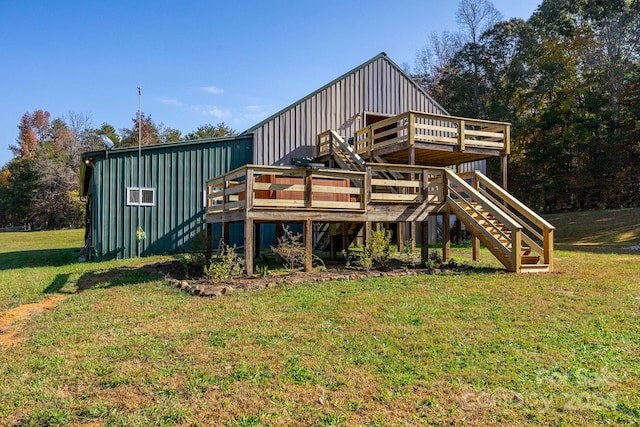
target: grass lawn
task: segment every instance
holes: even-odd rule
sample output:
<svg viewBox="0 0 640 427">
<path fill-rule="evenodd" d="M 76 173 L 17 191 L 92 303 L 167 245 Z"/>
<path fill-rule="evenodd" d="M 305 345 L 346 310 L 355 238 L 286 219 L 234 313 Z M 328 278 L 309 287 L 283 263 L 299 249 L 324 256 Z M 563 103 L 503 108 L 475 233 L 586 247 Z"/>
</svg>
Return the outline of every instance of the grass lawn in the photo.
<svg viewBox="0 0 640 427">
<path fill-rule="evenodd" d="M 640 210 L 615 237 L 603 227 L 600 240 L 589 237 L 592 227 L 568 227 L 573 215 L 553 217 L 561 244 L 555 255 L 555 274 L 520 275 L 505 273 L 486 250 L 478 270 L 467 274 L 427 275 L 288 285 L 210 299 L 187 296 L 141 268 L 162 258 L 79 264 L 73 263 L 83 232 L 0 234 L 0 313 L 53 296 L 67 297 L 54 308 L 12 323 L 24 340 L 0 350 L 0 425 L 79 426 L 219 425 L 223 426 L 294 425 L 394 426 L 401 425 L 559 425 L 640 424 L 640 252 L 623 249 L 640 242 Z M 454 249 L 454 259 L 471 264 L 470 249 Z M 604 212 L 593 213 L 600 220 Z M 604 246 L 606 252 L 591 249 Z"/>
</svg>

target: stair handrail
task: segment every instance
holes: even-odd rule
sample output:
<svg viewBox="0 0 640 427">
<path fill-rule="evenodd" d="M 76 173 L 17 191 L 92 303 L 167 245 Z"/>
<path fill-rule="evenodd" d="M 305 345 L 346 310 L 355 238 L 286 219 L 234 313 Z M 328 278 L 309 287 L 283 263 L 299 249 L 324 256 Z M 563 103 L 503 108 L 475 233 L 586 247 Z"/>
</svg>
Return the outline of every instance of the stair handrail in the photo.
<svg viewBox="0 0 640 427">
<path fill-rule="evenodd" d="M 446 169 L 447 187 L 450 193 L 452 192 L 470 207 L 475 210 L 475 207 L 469 202 L 468 197 L 481 205 L 483 209 L 493 216 L 511 231 L 511 236 L 507 236 L 503 233 L 501 233 L 510 245 L 510 249 L 494 236 L 491 236 L 483 226 L 482 229 L 485 235 L 489 234 L 494 242 L 499 243 L 504 260 L 498 257 L 509 270 L 517 272 L 520 270 L 521 257 L 522 225 L 506 213 L 481 193 L 454 172 Z M 462 209 L 450 195 L 449 195 L 447 196 L 454 208 Z M 451 184 L 452 182 L 463 190 L 460 192 L 456 191 Z M 468 198 L 462 197 L 461 192 L 467 193 Z"/>
<path fill-rule="evenodd" d="M 523 240 L 535 248 L 538 253 L 543 256 L 543 262 L 549 265 L 551 272 L 553 267 L 553 236 L 555 227 L 539 215 L 533 211 L 522 202 L 479 171 L 474 171 L 473 174 L 477 180 L 478 185 L 484 186 L 495 194 L 497 198 L 502 200 L 505 205 L 505 211 L 510 214 L 510 207 L 520 213 L 534 225 L 540 228 L 542 234 L 536 230 L 524 223 L 524 227 L 542 241 L 542 248 L 535 241 L 524 233 Z M 486 190 L 479 190 L 484 193 L 486 197 L 491 197 Z"/>
<path fill-rule="evenodd" d="M 504 224 L 511 230 L 520 230 L 524 227 L 520 223 L 516 221 L 491 201 L 454 172 L 448 169 L 445 169 L 448 182 L 453 180 L 458 185 L 465 189 L 471 197 L 475 199 L 490 213 Z"/>
<path fill-rule="evenodd" d="M 366 163 L 362 157 L 334 130 L 329 130 L 330 140 L 330 144 L 346 152 L 361 171 L 365 171 Z"/>
</svg>

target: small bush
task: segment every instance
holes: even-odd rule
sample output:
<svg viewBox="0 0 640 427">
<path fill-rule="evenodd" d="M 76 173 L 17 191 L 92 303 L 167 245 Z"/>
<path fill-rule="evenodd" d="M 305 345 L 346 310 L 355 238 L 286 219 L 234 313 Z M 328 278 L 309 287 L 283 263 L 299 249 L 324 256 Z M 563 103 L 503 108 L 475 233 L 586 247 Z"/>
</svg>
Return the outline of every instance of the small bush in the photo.
<svg viewBox="0 0 640 427">
<path fill-rule="evenodd" d="M 220 282 L 227 281 L 232 278 L 242 277 L 245 274 L 244 261 L 236 252 L 236 245 L 232 247 L 221 242 L 221 252 L 213 257 L 208 266 L 205 266 L 204 271 L 205 277 L 214 282 Z"/>
<path fill-rule="evenodd" d="M 379 230 L 377 231 L 372 231 L 369 239 L 364 247 L 360 246 L 355 250 L 348 252 L 343 251 L 347 265 L 353 265 L 368 270 L 374 267 L 386 267 L 390 259 L 390 243 L 392 235 L 391 230 Z"/>
<path fill-rule="evenodd" d="M 283 227 L 284 235 L 278 239 L 278 243 L 276 247 L 271 246 L 271 250 L 277 255 L 284 259 L 287 264 L 289 269 L 292 270 L 298 267 L 304 266 L 305 258 L 305 249 L 302 240 L 303 236 L 299 233 L 293 234 L 287 227 Z"/>
</svg>

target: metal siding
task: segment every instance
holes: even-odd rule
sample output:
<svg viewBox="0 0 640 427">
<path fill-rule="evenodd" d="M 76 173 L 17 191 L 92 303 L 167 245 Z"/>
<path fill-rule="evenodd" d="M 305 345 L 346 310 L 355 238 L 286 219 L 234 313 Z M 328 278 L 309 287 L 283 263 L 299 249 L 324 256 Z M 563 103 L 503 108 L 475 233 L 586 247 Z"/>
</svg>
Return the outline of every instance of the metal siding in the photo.
<svg viewBox="0 0 640 427">
<path fill-rule="evenodd" d="M 199 143 L 172 144 L 165 147 L 143 147 L 141 162 L 143 180 L 141 185 L 156 188 L 156 206 L 141 208 L 141 222 L 148 238 L 142 243 L 143 255 L 148 255 L 177 252 L 185 247 L 198 224 L 204 222 L 203 192 L 205 188 L 205 181 L 251 161 L 251 134 L 233 139 Z M 94 249 L 93 253 L 99 260 L 133 257 L 137 256 L 137 244 L 135 238 L 137 223 L 137 207 L 126 206 L 126 186 L 137 186 L 137 150 L 118 153 L 116 149 L 110 153 L 108 158 L 96 159 L 92 176 L 92 219 L 91 230 Z"/>
<path fill-rule="evenodd" d="M 355 70 L 316 93 L 312 94 L 259 126 L 253 131 L 254 163 L 270 165 L 289 165 L 292 157 L 314 156 L 318 133 L 331 129 L 337 130 L 347 138 L 365 124 L 355 120 L 357 114 L 365 112 L 394 115 L 410 110 L 446 113 L 436 104 L 398 69 L 392 62 L 382 56 Z"/>
</svg>

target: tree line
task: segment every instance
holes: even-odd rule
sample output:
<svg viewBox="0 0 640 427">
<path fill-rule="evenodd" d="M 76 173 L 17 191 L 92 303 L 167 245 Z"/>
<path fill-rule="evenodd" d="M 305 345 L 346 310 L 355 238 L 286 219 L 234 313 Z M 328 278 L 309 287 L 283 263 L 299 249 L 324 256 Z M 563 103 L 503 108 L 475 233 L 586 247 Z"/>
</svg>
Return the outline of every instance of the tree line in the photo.
<svg viewBox="0 0 640 427">
<path fill-rule="evenodd" d="M 509 164 L 509 190 L 535 210 L 545 212 L 640 206 L 640 2 L 636 0 L 544 0 L 527 21 L 519 19 L 503 20 L 489 0 L 462 0 L 456 17 L 461 29 L 456 33 L 432 34 L 428 44 L 417 53 L 413 76 L 452 115 L 510 122 L 512 126 L 512 143 Z M 497 165 L 490 162 L 488 167 L 495 173 Z"/>
<path fill-rule="evenodd" d="M 52 119 L 49 111 L 38 110 L 23 114 L 18 125 L 18 135 L 15 144 L 9 146 L 15 157 L 0 169 L 0 228 L 15 226 L 27 226 L 34 229 L 77 228 L 83 226 L 84 216 L 84 203 L 80 200 L 78 189 L 81 157 L 84 152 L 104 149 L 99 135 L 105 135 L 113 141 L 116 147 L 137 146 L 139 135 L 141 145 L 146 145 L 231 135 L 236 132 L 222 122 L 216 125 L 206 124 L 183 136 L 180 131 L 166 127 L 162 123 L 156 124 L 149 115 L 141 113 L 132 119 L 132 127 L 118 130 L 106 122 L 96 129 L 88 115 L 70 112 L 65 116 Z"/>
</svg>

